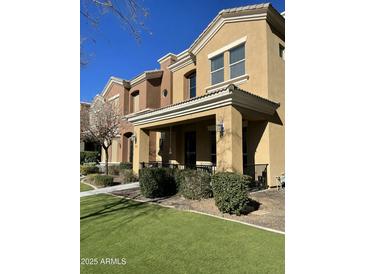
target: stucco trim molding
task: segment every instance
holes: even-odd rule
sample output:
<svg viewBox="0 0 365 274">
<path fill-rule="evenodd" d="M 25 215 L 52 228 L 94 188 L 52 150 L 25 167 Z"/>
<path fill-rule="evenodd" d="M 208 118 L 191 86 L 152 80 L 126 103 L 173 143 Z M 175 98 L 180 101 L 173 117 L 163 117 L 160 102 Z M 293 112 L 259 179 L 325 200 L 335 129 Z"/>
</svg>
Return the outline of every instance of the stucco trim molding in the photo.
<svg viewBox="0 0 365 274">
<path fill-rule="evenodd" d="M 247 40 L 247 36 L 245 36 L 232 42 L 217 50 L 208 54 L 208 59 L 210 59 L 218 55 L 235 47 L 245 43 Z"/>
<path fill-rule="evenodd" d="M 116 95 L 109 98 L 108 97 L 108 101 L 113 101 L 115 99 L 119 98 L 119 94 Z"/>
<path fill-rule="evenodd" d="M 193 43 L 189 49 L 192 54 L 196 55 L 211 39 L 223 26 L 224 24 L 229 23 L 248 21 L 262 20 L 266 20 L 267 16 L 266 12 L 262 13 L 249 15 L 244 15 L 232 17 L 221 17 L 221 14 L 216 17 L 202 34 L 202 35 L 197 38 Z"/>
<path fill-rule="evenodd" d="M 184 58 L 169 66 L 168 68 L 169 68 L 171 72 L 175 72 L 179 70 L 184 67 L 194 63 L 193 59 L 190 57 L 192 56 L 188 56 Z"/>
<path fill-rule="evenodd" d="M 119 78 L 112 76 L 108 81 L 103 90 L 101 94 L 103 97 L 107 94 L 107 92 L 113 83 L 114 83 L 118 84 L 127 88 L 131 88 L 130 87 L 129 81 Z"/>
<path fill-rule="evenodd" d="M 167 59 L 171 57 L 176 58 L 176 55 L 170 52 L 166 54 L 157 60 L 158 63 L 161 63 Z"/>
<path fill-rule="evenodd" d="M 132 123 L 134 126 L 145 125 L 150 123 L 192 114 L 230 105 L 236 105 L 244 108 L 271 115 L 274 114 L 279 104 L 258 96 L 242 90 L 233 85 L 229 85 L 223 89 L 198 97 L 173 105 L 148 112 L 128 118 L 128 121 Z"/>
<path fill-rule="evenodd" d="M 151 79 L 158 78 L 162 76 L 163 72 L 162 70 L 153 70 L 151 71 L 146 71 L 135 77 L 134 79 L 130 80 L 131 87 L 132 86 L 134 86 L 140 83 L 145 80 Z"/>
<path fill-rule="evenodd" d="M 207 93 L 215 91 L 220 88 L 224 87 L 225 86 L 229 86 L 227 85 L 232 84 L 236 85 L 236 86 L 241 84 L 249 79 L 249 75 L 248 74 L 244 74 L 246 75 L 239 76 L 214 85 L 209 86 L 205 88 L 205 89 Z"/>
</svg>

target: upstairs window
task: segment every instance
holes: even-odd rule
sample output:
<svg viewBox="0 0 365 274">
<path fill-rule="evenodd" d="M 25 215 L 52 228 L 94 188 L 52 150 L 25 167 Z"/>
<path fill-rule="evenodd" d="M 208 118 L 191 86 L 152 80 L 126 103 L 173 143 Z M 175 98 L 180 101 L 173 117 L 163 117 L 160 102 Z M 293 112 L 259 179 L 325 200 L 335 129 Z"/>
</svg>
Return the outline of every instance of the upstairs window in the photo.
<svg viewBox="0 0 365 274">
<path fill-rule="evenodd" d="M 221 55 L 216 56 L 211 59 L 211 84 L 213 85 L 224 81 L 224 63 L 223 54 L 219 54 Z"/>
<path fill-rule="evenodd" d="M 130 112 L 135 112 L 139 111 L 139 91 L 135 91 L 131 94 L 132 98 L 131 96 L 132 102 L 132 111 Z"/>
<path fill-rule="evenodd" d="M 241 76 L 245 74 L 245 48 L 243 44 L 232 49 L 231 48 L 229 52 L 230 60 L 230 79 L 235 78 Z"/>
<path fill-rule="evenodd" d="M 191 74 L 188 78 L 189 94 L 190 98 L 196 97 L 196 74 L 195 72 Z"/>
<path fill-rule="evenodd" d="M 283 45 L 279 44 L 279 55 L 284 61 L 285 59 L 285 47 Z"/>
</svg>

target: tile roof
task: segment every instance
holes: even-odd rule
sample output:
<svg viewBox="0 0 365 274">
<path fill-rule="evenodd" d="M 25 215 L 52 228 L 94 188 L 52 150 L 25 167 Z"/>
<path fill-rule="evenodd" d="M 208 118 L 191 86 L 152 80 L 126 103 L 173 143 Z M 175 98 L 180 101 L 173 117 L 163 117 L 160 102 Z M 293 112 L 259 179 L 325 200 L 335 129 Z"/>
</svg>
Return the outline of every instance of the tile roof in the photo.
<svg viewBox="0 0 365 274">
<path fill-rule="evenodd" d="M 280 106 L 280 103 L 277 103 L 268 99 L 261 97 L 257 95 L 241 89 L 237 87 L 237 86 L 233 84 L 229 84 L 228 86 L 212 91 L 201 96 L 199 96 L 189 99 L 173 104 L 163 107 L 154 109 L 149 111 L 143 112 L 143 114 L 149 114 L 154 112 L 171 108 L 180 105 L 199 100 L 203 98 L 209 97 L 213 95 L 224 91 L 229 90 L 230 92 L 237 91 L 243 92 L 251 96 L 253 96 L 257 98 L 257 99 L 270 104 L 274 107 L 276 107 L 276 108 Z M 136 115 L 134 116 L 130 116 L 133 117 L 138 116 Z"/>
<path fill-rule="evenodd" d="M 240 11 L 253 10 L 257 9 L 268 8 L 270 5 L 270 3 L 259 3 L 261 4 L 256 4 L 243 6 L 239 7 L 224 9 L 219 12 L 219 14 L 228 13 L 238 12 Z"/>
</svg>

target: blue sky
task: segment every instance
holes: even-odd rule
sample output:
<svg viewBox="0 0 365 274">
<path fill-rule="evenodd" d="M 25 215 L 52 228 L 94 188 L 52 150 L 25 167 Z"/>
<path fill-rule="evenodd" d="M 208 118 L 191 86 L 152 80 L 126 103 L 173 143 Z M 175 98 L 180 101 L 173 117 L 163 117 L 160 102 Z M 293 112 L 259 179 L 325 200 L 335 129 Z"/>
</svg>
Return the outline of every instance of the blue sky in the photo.
<svg viewBox="0 0 365 274">
<path fill-rule="evenodd" d="M 159 67 L 157 60 L 168 52 L 179 53 L 189 47 L 191 44 L 217 14 L 221 10 L 225 8 L 237 7 L 251 4 L 262 3 L 261 1 L 211 0 L 181 0 L 177 1 L 167 0 L 145 0 L 142 2 L 149 11 L 149 15 L 144 21 L 147 28 L 153 34 L 142 33 L 142 40 L 139 45 L 131 34 L 122 28 L 114 18 L 110 16 L 105 16 L 98 30 L 91 33 L 86 26 L 83 18 L 81 18 L 81 36 L 92 37 L 97 42 L 93 43 L 87 43 L 87 52 L 93 55 L 90 59 L 90 63 L 80 71 L 80 100 L 90 102 L 95 95 L 101 91 L 107 82 L 110 76 L 114 76 L 129 80 L 145 70 L 158 69 Z M 270 1 L 274 7 L 280 12 L 285 11 L 284 0 Z"/>
</svg>

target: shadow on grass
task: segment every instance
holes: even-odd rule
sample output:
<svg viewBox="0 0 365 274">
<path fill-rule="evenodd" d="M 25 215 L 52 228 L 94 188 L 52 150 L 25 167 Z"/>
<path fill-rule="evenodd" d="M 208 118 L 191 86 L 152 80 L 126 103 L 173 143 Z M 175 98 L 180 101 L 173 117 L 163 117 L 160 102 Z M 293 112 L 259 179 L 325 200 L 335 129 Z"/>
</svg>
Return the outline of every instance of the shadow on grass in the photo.
<svg viewBox="0 0 365 274">
<path fill-rule="evenodd" d="M 136 202 L 132 203 L 127 200 L 123 199 L 118 199 L 118 201 L 106 204 L 103 208 L 99 210 L 80 217 L 80 220 L 86 219 L 92 217 L 99 216 L 111 213 L 116 211 L 125 209 L 130 208 L 134 208 L 142 206 L 144 204 Z"/>
<path fill-rule="evenodd" d="M 124 215 L 123 221 L 127 223 L 136 218 L 140 216 L 150 214 L 156 218 L 158 217 L 157 214 L 160 211 L 165 209 L 157 206 L 153 206 L 145 203 L 133 201 L 126 199 L 121 198 L 114 202 L 110 202 L 104 205 L 102 209 L 87 214 L 80 217 L 80 221 L 88 219 L 94 217 L 100 217 L 109 215 L 112 213 L 116 213 L 119 211 L 128 211 L 128 213 Z M 131 214 L 131 210 L 134 212 Z"/>
</svg>

